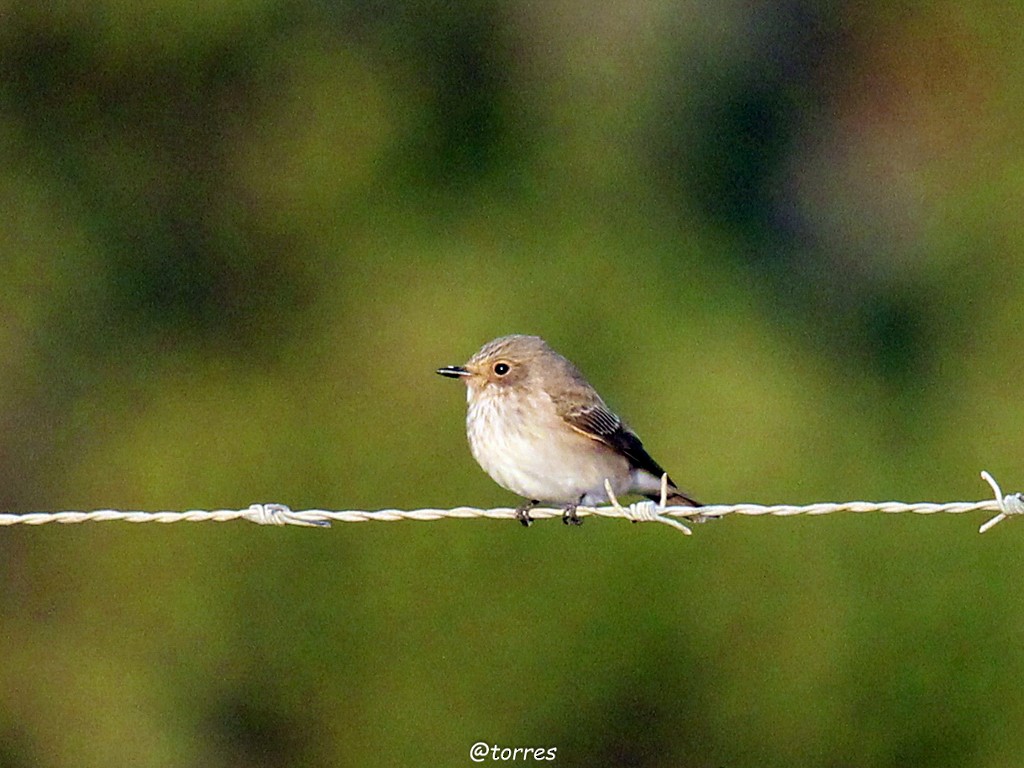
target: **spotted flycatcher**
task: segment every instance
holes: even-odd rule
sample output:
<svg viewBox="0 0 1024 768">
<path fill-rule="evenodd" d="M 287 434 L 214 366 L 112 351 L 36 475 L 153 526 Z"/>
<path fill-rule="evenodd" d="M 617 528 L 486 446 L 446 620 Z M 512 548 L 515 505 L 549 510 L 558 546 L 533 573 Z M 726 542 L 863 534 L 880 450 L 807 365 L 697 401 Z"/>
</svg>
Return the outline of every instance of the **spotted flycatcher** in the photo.
<svg viewBox="0 0 1024 768">
<path fill-rule="evenodd" d="M 527 527 L 531 522 L 529 510 L 543 501 L 564 506 L 563 523 L 579 525 L 582 521 L 576 514 L 577 505 L 593 505 L 609 501 L 606 479 L 616 496 L 634 493 L 660 501 L 663 468 L 648 454 L 638 436 L 613 413 L 576 367 L 536 336 L 512 335 L 496 339 L 483 346 L 464 366 L 447 366 L 436 370 L 442 376 L 463 379 L 467 386 L 467 434 L 473 457 L 499 485 L 527 499 L 516 511 L 516 517 Z M 701 506 L 668 479 L 667 505 Z"/>
</svg>

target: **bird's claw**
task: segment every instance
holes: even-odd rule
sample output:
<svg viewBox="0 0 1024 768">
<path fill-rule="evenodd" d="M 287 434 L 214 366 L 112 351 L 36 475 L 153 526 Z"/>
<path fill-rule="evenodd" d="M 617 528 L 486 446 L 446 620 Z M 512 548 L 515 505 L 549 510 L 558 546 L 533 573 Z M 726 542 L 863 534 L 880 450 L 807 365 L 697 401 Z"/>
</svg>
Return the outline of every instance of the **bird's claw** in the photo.
<svg viewBox="0 0 1024 768">
<path fill-rule="evenodd" d="M 536 506 L 539 502 L 534 499 L 519 506 L 515 511 L 515 518 L 520 522 L 523 527 L 528 527 L 532 524 L 533 519 L 529 514 L 529 510 Z"/>
<path fill-rule="evenodd" d="M 565 508 L 563 512 L 562 519 L 563 524 L 568 525 L 577 526 L 582 525 L 583 521 L 577 514 L 575 505 L 572 505 Z"/>
</svg>

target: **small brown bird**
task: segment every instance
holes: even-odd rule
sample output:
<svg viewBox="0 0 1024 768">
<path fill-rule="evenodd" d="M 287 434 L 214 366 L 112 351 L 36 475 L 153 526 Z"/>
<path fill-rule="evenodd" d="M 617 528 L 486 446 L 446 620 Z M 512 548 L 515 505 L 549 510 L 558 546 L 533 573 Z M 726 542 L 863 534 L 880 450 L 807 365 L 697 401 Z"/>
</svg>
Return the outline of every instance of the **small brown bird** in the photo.
<svg viewBox="0 0 1024 768">
<path fill-rule="evenodd" d="M 537 336 L 513 335 L 494 339 L 478 351 L 464 366 L 446 366 L 435 371 L 442 376 L 461 379 L 467 384 L 467 434 L 473 457 L 499 485 L 529 500 L 517 509 L 516 515 L 523 525 L 530 525 L 529 510 L 543 501 L 564 506 L 563 523 L 578 525 L 582 522 L 576 514 L 576 506 L 609 502 L 606 479 L 616 496 L 635 493 L 660 502 L 663 469 L 647 452 L 638 436 L 615 415 L 574 365 Z M 668 479 L 668 506 L 701 506 Z"/>
</svg>

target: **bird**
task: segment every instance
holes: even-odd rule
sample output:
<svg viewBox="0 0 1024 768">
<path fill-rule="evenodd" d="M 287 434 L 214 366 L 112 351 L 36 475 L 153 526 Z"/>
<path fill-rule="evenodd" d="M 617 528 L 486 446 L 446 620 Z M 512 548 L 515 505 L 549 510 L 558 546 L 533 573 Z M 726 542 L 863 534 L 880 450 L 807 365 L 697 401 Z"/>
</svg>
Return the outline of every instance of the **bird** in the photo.
<svg viewBox="0 0 1024 768">
<path fill-rule="evenodd" d="M 676 485 L 644 447 L 639 437 L 610 409 L 576 366 L 537 336 L 516 334 L 496 338 L 487 343 L 463 365 L 448 365 L 435 370 L 441 376 L 462 380 L 467 388 L 466 432 L 472 455 L 489 476 L 502 487 L 526 499 L 514 513 L 523 526 L 531 525 L 530 509 L 543 502 L 563 507 L 563 524 L 581 525 L 576 507 L 609 502 L 606 481 L 616 496 L 634 493 L 660 502 L 664 475 L 667 482 L 666 505 L 698 507 L 702 505 Z"/>
</svg>

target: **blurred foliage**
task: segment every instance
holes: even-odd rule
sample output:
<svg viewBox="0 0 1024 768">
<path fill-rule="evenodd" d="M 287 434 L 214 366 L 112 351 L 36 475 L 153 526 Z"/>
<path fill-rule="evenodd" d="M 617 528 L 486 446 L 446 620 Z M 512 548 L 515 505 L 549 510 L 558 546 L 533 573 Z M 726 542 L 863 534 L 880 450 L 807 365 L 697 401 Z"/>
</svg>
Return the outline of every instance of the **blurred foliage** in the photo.
<svg viewBox="0 0 1024 768">
<path fill-rule="evenodd" d="M 514 503 L 475 466 L 464 444 L 462 389 L 431 374 L 505 332 L 537 332 L 576 362 L 686 487 L 707 501 L 803 502 L 860 498 L 969 499 L 986 495 L 976 473 L 984 467 L 1016 491 L 1024 446 L 1021 347 L 1024 64 L 1018 7 L 967 3 L 582 4 L 98 0 L 81 4 L 0 5 L 0 260 L 0 504 L 5 510 L 234 508 L 259 500 L 332 508 Z M 0 531 L 0 766 L 466 765 L 472 743 L 557 747 L 559 766 L 1014 766 L 1022 750 L 1023 604 L 1009 580 L 1021 551 L 1013 523 L 978 538 L 975 520 L 875 518 L 732 520 L 700 527 L 690 541 L 659 528 L 592 521 L 579 531 L 478 522 L 342 526 L 327 532 L 230 526 L 76 526 Z"/>
</svg>

